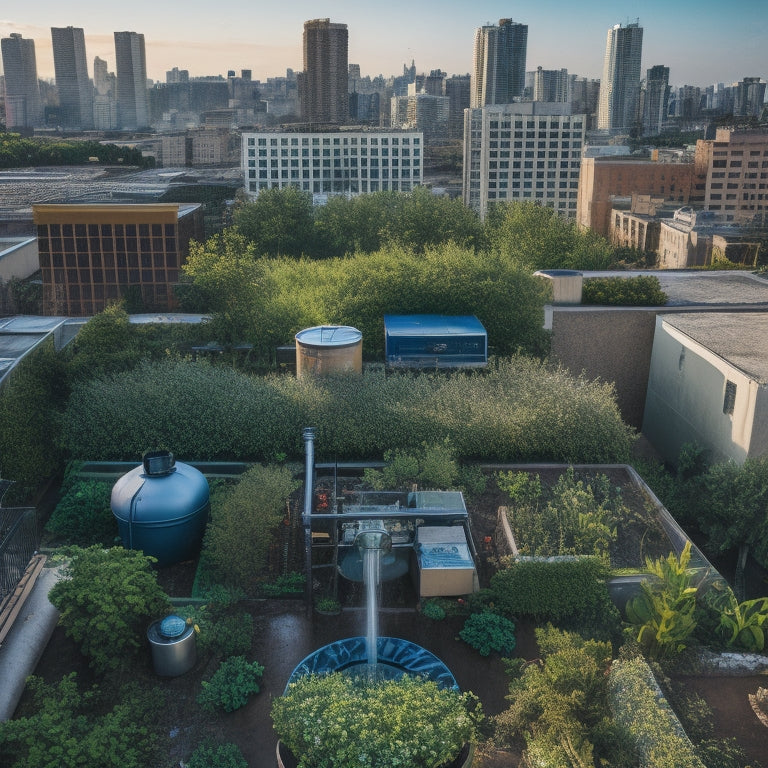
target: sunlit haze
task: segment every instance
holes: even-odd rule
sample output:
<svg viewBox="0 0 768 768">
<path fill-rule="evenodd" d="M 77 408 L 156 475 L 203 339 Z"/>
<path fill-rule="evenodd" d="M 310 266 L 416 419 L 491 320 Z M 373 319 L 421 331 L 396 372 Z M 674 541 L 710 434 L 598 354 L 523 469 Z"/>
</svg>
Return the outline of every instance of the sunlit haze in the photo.
<svg viewBox="0 0 768 768">
<path fill-rule="evenodd" d="M 567 68 L 571 74 L 600 78 L 607 30 L 615 24 L 638 20 L 644 29 L 642 71 L 658 63 L 670 67 L 670 83 L 705 86 L 714 82 L 733 82 L 747 76 L 768 77 L 768 16 L 764 0 L 697 0 L 565 3 L 545 0 L 530 4 L 501 2 L 468 3 L 464 0 L 368 3 L 339 0 L 323 3 L 300 0 L 273 3 L 233 0 L 225 3 L 134 0 L 129 3 L 81 2 L 69 4 L 56 0 L 40 0 L 30 3 L 5 0 L 0 11 L 0 38 L 16 32 L 35 41 L 39 77 L 53 78 L 50 27 L 81 26 L 85 31 L 89 70 L 96 55 L 103 58 L 114 71 L 115 59 L 113 31 L 131 30 L 145 35 L 148 76 L 164 82 L 166 71 L 175 67 L 188 70 L 191 76 L 226 75 L 228 70 L 251 69 L 255 80 L 285 75 L 287 69 L 302 70 L 302 32 L 304 20 L 327 17 L 349 27 L 349 62 L 360 64 L 363 76 L 402 74 L 403 64 L 414 60 L 419 72 L 441 69 L 451 74 L 464 74 L 471 69 L 474 29 L 505 17 L 528 25 L 527 70 Z"/>
</svg>

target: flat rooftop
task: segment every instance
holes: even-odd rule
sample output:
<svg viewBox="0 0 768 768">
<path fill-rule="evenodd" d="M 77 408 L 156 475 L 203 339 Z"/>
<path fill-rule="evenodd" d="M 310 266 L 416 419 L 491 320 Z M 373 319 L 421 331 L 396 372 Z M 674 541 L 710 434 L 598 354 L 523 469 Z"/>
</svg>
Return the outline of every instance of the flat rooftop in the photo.
<svg viewBox="0 0 768 768">
<path fill-rule="evenodd" d="M 768 312 L 768 278 L 753 274 L 747 271 L 732 270 L 714 271 L 690 270 L 630 270 L 626 271 L 582 271 L 583 278 L 598 277 L 630 277 L 642 275 L 658 277 L 662 290 L 668 295 L 667 307 L 745 306 L 758 307 L 764 305 Z"/>
<path fill-rule="evenodd" d="M 761 384 L 768 384 L 768 311 L 745 313 L 712 312 L 664 314 L 660 315 L 664 323 L 675 328 L 730 363 Z"/>
</svg>

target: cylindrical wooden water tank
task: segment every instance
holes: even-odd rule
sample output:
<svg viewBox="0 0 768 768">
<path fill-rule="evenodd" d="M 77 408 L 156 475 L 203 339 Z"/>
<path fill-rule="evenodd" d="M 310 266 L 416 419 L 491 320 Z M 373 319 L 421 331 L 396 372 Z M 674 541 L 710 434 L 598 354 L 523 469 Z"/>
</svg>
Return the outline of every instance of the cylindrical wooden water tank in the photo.
<svg viewBox="0 0 768 768">
<path fill-rule="evenodd" d="M 323 375 L 334 372 L 347 371 L 362 373 L 362 333 L 353 327 L 345 326 L 317 326 L 298 332 L 295 337 L 296 343 L 296 373 L 299 378 L 305 375 Z"/>
</svg>

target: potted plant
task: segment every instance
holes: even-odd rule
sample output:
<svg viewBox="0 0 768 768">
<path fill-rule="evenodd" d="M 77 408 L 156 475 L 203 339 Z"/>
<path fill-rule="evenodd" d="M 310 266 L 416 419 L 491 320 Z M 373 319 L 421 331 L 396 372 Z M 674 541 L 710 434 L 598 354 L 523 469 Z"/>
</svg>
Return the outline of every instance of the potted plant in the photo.
<svg viewBox="0 0 768 768">
<path fill-rule="evenodd" d="M 341 611 L 341 604 L 337 599 L 330 596 L 326 596 L 316 600 L 315 607 L 316 612 L 322 615 L 338 615 Z"/>
<path fill-rule="evenodd" d="M 440 687 L 433 681 L 405 675 L 397 679 L 369 680 L 365 677 L 335 672 L 329 674 L 304 676 L 291 684 L 283 695 L 274 700 L 271 712 L 275 729 L 279 737 L 277 756 L 280 768 L 309 768 L 321 764 L 331 768 L 346 768 L 351 765 L 361 768 L 388 768 L 393 765 L 403 765 L 412 768 L 462 767 L 471 765 L 477 730 L 482 714 L 479 702 L 473 694 Z"/>
</svg>

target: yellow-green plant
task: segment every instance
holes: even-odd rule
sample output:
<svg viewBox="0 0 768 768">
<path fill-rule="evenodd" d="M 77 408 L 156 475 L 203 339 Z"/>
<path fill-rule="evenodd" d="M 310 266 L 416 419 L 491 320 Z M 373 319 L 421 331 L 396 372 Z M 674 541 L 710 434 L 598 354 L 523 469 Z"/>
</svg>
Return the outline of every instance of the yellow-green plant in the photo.
<svg viewBox="0 0 768 768">
<path fill-rule="evenodd" d="M 733 591 L 729 588 L 724 596 L 721 607 L 720 620 L 718 631 L 724 636 L 727 645 L 743 648 L 751 652 L 761 652 L 765 647 L 765 632 L 764 626 L 768 620 L 768 597 L 763 597 L 739 603 Z"/>
<path fill-rule="evenodd" d="M 691 546 L 688 540 L 679 557 L 672 552 L 666 558 L 646 559 L 647 568 L 652 578 L 641 583 L 641 593 L 627 603 L 626 612 L 628 620 L 637 630 L 636 638 L 650 659 L 658 659 L 680 652 L 686 647 L 685 642 L 698 624 L 695 616 L 697 587 L 692 586 L 692 572 L 689 567 Z"/>
</svg>

